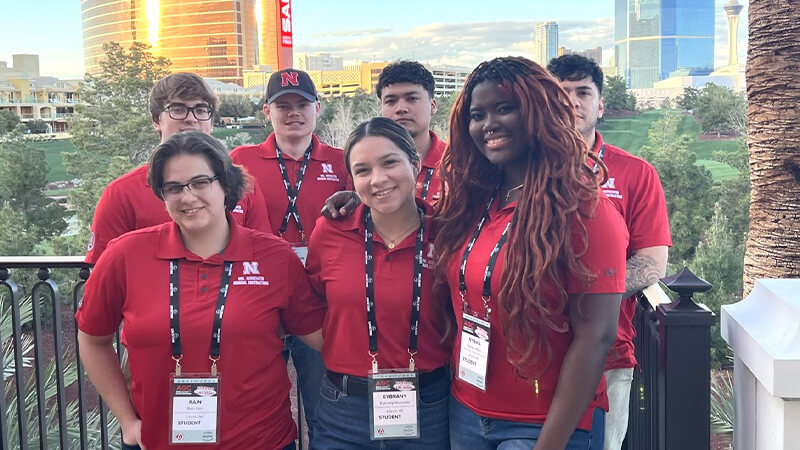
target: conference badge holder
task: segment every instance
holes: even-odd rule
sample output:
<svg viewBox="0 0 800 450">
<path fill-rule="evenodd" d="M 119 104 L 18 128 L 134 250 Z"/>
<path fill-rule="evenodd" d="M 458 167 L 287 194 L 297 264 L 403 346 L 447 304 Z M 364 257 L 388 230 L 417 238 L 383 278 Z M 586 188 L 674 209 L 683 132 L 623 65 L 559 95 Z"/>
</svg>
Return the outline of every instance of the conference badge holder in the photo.
<svg viewBox="0 0 800 450">
<path fill-rule="evenodd" d="M 486 390 L 486 377 L 489 355 L 490 323 L 487 321 L 474 316 L 465 311 L 462 316 L 463 320 L 459 359 L 457 375 L 459 379 L 485 392 Z"/>
<path fill-rule="evenodd" d="M 295 253 L 298 257 L 302 263 L 305 268 L 307 258 L 308 250 L 308 246 L 303 243 L 292 243 L 292 248 Z"/>
<path fill-rule="evenodd" d="M 385 369 L 372 372 L 368 375 L 368 393 L 370 417 L 370 440 L 407 439 L 415 439 L 420 437 L 418 404 L 419 394 L 418 372 L 406 369 Z"/>
<path fill-rule="evenodd" d="M 170 405 L 170 444 L 219 444 L 219 436 L 218 431 L 220 395 L 220 376 L 209 373 L 182 374 L 178 373 L 171 374 L 170 381 L 170 394 L 172 398 Z"/>
</svg>

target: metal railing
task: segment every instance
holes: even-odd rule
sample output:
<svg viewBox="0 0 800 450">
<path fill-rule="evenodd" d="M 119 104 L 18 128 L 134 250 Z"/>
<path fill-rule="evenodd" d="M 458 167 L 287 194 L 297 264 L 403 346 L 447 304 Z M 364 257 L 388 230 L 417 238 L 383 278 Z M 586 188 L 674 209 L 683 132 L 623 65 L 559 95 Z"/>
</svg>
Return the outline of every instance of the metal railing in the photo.
<svg viewBox="0 0 800 450">
<path fill-rule="evenodd" d="M 714 313 L 693 301 L 693 294 L 709 290 L 712 286 L 684 268 L 680 273 L 662 280 L 667 287 L 678 294 L 678 299 L 673 302 L 658 285 L 652 285 L 637 295 L 637 309 L 633 319 L 636 332 L 634 340 L 635 354 L 638 364 L 631 387 L 628 432 L 623 446 L 624 450 L 707 450 L 710 446 L 710 329 L 714 321 Z"/>
<path fill-rule="evenodd" d="M 0 384 L 0 449 L 56 448 L 65 449 L 119 449 L 121 441 L 117 422 L 84 374 L 77 342 L 77 326 L 74 315 L 82 299 L 84 285 L 90 274 L 90 265 L 83 262 L 84 257 L 16 257 L 0 256 L 0 359 L 3 363 L 3 380 Z M 303 426 L 299 391 L 298 401 L 299 449 L 303 449 Z M 63 302 L 57 280 L 71 292 L 69 302 Z M 120 345 L 118 332 L 115 341 L 120 361 L 124 365 L 124 348 Z"/>
</svg>

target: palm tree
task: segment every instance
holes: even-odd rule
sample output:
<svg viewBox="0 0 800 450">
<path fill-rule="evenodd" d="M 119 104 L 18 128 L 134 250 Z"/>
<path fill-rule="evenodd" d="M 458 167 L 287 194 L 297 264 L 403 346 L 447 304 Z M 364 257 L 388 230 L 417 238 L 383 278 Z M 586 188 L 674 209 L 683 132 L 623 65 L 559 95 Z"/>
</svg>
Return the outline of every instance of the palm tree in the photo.
<svg viewBox="0 0 800 450">
<path fill-rule="evenodd" d="M 800 277 L 800 47 L 800 9 L 796 1 L 776 0 L 758 0 L 749 3 L 749 45 L 746 74 L 749 104 L 748 117 L 749 121 L 748 136 L 752 190 L 750 208 L 750 226 L 744 264 L 745 295 L 751 290 L 755 280 L 762 278 L 785 278 Z"/>
</svg>

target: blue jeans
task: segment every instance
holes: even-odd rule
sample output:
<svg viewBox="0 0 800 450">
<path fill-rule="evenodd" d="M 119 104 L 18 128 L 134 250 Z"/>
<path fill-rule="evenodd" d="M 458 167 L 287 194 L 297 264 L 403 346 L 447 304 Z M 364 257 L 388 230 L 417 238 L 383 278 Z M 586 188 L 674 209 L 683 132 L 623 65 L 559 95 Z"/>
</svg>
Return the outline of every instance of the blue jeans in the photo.
<svg viewBox="0 0 800 450">
<path fill-rule="evenodd" d="M 370 440 L 369 405 L 367 397 L 359 395 L 350 395 L 342 390 L 329 380 L 327 376 L 323 378 L 317 413 L 317 426 L 314 439 L 310 444 L 310 449 L 388 449 L 399 450 L 414 449 L 445 450 L 450 449 L 448 431 L 448 403 L 450 388 L 450 377 L 446 375 L 420 389 L 419 402 L 420 438 L 411 440 Z"/>
<path fill-rule="evenodd" d="M 451 397 L 449 410 L 450 422 L 450 435 L 452 450 L 513 450 L 522 449 L 529 450 L 535 447 L 541 431 L 542 426 L 538 424 L 495 419 L 479 416 L 454 398 Z M 593 438 L 591 432 L 584 430 L 576 429 L 564 450 L 590 450 Z M 600 446 L 603 440 L 599 439 Z"/>
<path fill-rule="evenodd" d="M 315 411 L 319 400 L 319 394 L 322 379 L 326 371 L 320 352 L 309 347 L 294 335 L 289 335 L 284 339 L 285 345 L 283 353 L 285 361 L 291 356 L 297 375 L 297 382 L 302 400 L 305 417 L 308 428 L 309 441 L 311 440 L 317 423 Z"/>
<path fill-rule="evenodd" d="M 593 414 L 593 420 L 592 422 L 590 450 L 603 450 L 604 446 L 606 418 L 606 413 L 603 409 L 598 407 Z"/>
</svg>

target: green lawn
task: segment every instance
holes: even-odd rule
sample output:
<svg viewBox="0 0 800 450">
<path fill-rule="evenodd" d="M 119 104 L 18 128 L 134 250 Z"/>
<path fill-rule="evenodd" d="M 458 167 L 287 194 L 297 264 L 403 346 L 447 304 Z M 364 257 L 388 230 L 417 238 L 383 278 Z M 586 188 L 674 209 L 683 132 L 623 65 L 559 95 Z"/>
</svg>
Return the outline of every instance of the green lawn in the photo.
<svg viewBox="0 0 800 450">
<path fill-rule="evenodd" d="M 626 150 L 635 155 L 639 154 L 642 147 L 648 143 L 648 131 L 653 122 L 657 121 L 662 115 L 664 111 L 656 110 L 646 111 L 637 117 L 608 119 L 598 124 L 598 128 L 606 141 Z M 712 152 L 717 151 L 730 151 L 735 149 L 737 145 L 737 140 L 723 140 L 700 141 L 698 138 L 700 134 L 700 128 L 692 116 L 684 115 L 678 126 L 678 133 L 694 137 L 689 148 L 697 155 L 697 164 L 704 166 L 710 171 L 714 180 L 718 180 L 735 177 L 738 172 L 727 164 L 717 162 L 712 159 Z"/>
<path fill-rule="evenodd" d="M 647 111 L 636 117 L 630 118 L 607 119 L 597 125 L 605 140 L 634 154 L 639 155 L 641 148 L 649 142 L 647 134 L 651 124 L 661 117 L 663 111 L 655 110 Z M 736 176 L 737 171 L 726 164 L 720 163 L 712 159 L 712 153 L 718 150 L 727 151 L 735 149 L 737 145 L 736 140 L 720 141 L 700 141 L 698 137 L 700 133 L 700 128 L 691 116 L 684 115 L 678 127 L 679 132 L 694 137 L 694 141 L 690 144 L 690 148 L 697 156 L 697 164 L 702 165 L 710 170 L 715 181 Z M 50 170 L 47 181 L 59 181 L 73 178 L 65 170 L 61 153 L 76 151 L 69 139 L 63 139 L 46 142 L 33 142 L 33 146 L 44 151 Z M 213 133 L 215 137 L 222 139 L 244 132 L 251 134 L 253 143 L 264 141 L 265 137 L 262 129 L 235 129 L 215 128 Z"/>
<path fill-rule="evenodd" d="M 49 170 L 47 178 L 48 182 L 69 180 L 74 178 L 66 172 L 63 163 L 62 152 L 74 152 L 75 148 L 70 139 L 60 139 L 58 140 L 43 142 L 32 142 L 31 145 L 36 148 L 44 151 Z"/>
<path fill-rule="evenodd" d="M 31 142 L 32 146 L 43 151 L 49 168 L 50 169 L 47 178 L 48 182 L 69 180 L 75 177 L 67 173 L 63 163 L 62 152 L 74 152 L 76 149 L 69 138 L 43 142 Z M 233 129 L 215 128 L 213 134 L 217 138 L 221 139 L 244 132 L 250 134 L 253 143 L 259 143 L 264 141 L 265 137 L 262 129 Z"/>
</svg>

